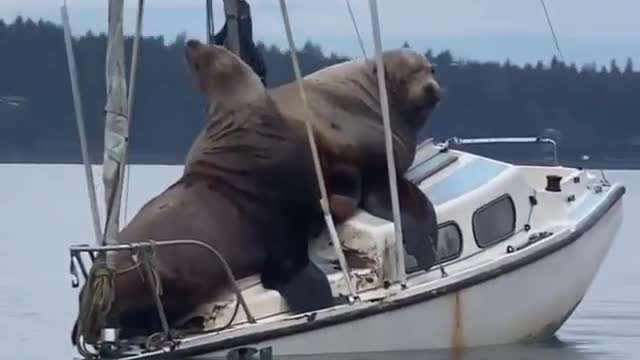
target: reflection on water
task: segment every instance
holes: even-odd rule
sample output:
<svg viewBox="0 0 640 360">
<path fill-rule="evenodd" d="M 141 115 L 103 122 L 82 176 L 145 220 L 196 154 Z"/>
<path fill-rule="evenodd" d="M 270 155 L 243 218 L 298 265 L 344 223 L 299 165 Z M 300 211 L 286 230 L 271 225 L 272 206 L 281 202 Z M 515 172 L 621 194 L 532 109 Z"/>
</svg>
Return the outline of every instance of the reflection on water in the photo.
<svg viewBox="0 0 640 360">
<path fill-rule="evenodd" d="M 49 359 L 71 359 L 73 352 L 70 342 L 70 330 L 77 311 L 77 289 L 70 288 L 68 245 L 93 242 L 89 207 L 82 166 L 46 165 L 0 165 L 0 220 L 0 346 L 0 359 L 40 360 Z M 640 249 L 634 225 L 640 208 L 640 171 L 607 171 L 609 181 L 623 181 L 628 190 L 624 200 L 625 218 L 619 234 L 588 294 L 554 340 L 540 344 L 488 347 L 457 353 L 446 351 L 417 351 L 320 357 L 294 357 L 308 359 L 452 360 L 511 359 L 533 360 L 580 359 L 640 359 L 640 269 L 637 265 L 636 255 Z M 129 195 L 128 219 L 149 199 L 174 181 L 181 171 L 181 167 L 145 166 L 133 166 L 131 174 L 131 191 Z M 100 182 L 100 173 L 96 171 L 96 180 Z M 390 335 L 401 329 L 389 329 Z M 102 197 L 102 189 L 99 184 L 98 195 Z"/>
<path fill-rule="evenodd" d="M 356 353 L 336 355 L 280 356 L 276 359 L 327 360 L 388 360 L 392 359 L 405 360 L 504 360 L 510 359 L 519 360 L 566 360 L 581 359 L 585 360 L 606 358 L 611 359 L 623 359 L 624 357 L 610 355 L 605 352 L 582 350 L 577 344 L 560 340 L 557 336 L 552 339 L 541 343 L 485 347 L 461 351 L 442 350 L 389 352 L 381 353 Z M 207 359 L 205 356 L 200 359 Z"/>
<path fill-rule="evenodd" d="M 540 343 L 485 347 L 456 352 L 449 350 L 429 350 L 376 353 L 351 354 L 322 356 L 282 356 L 277 359 L 325 360 L 389 360 L 393 359 L 404 360 L 512 360 L 570 360 L 579 359 L 583 360 L 598 359 L 627 359 L 629 355 L 617 355 L 601 351 L 597 351 L 581 348 L 580 344 L 561 340 L 557 336 L 550 340 Z"/>
</svg>

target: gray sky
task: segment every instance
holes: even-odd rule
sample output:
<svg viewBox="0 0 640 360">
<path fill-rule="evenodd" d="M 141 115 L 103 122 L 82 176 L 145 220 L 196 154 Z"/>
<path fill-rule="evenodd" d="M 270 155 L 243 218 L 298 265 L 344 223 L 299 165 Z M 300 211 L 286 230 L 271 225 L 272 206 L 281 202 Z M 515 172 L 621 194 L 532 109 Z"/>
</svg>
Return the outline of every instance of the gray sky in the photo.
<svg viewBox="0 0 640 360">
<path fill-rule="evenodd" d="M 455 56 L 480 60 L 504 60 L 509 57 L 514 63 L 533 62 L 541 59 L 546 62 L 556 51 L 541 4 L 536 0 L 378 0 L 384 48 L 397 47 L 406 39 L 414 49 L 425 50 L 430 47 L 436 50 L 451 49 Z M 614 57 L 622 67 L 629 56 L 634 59 L 636 70 L 640 68 L 640 0 L 545 0 L 566 60 L 580 65 L 589 62 L 607 65 Z M 344 0 L 287 0 L 297 46 L 308 39 L 321 44 L 324 50 L 354 56 L 361 55 L 356 37 Z M 145 35 L 163 35 L 171 42 L 179 32 L 185 31 L 189 37 L 203 38 L 205 29 L 204 0 L 147 0 L 143 28 Z M 254 19 L 254 36 L 258 40 L 285 48 L 286 42 L 278 0 L 250 0 Z M 96 32 L 106 31 L 106 0 L 67 0 L 73 33 L 83 34 L 90 29 Z M 59 23 L 62 0 L 0 0 L 0 13 L 5 20 L 12 21 L 18 14 L 34 18 L 44 18 Z M 367 0 L 350 0 L 368 53 L 372 51 L 371 23 Z M 126 32 L 132 32 L 137 0 L 126 0 Z M 222 24 L 222 0 L 214 0 L 215 25 L 217 30 Z"/>
</svg>

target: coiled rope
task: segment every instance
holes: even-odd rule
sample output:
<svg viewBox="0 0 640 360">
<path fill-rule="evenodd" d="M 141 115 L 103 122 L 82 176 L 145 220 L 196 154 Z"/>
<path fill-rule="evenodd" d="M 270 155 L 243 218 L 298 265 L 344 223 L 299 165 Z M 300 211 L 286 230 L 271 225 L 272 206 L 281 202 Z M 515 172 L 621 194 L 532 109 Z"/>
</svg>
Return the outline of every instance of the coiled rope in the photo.
<svg viewBox="0 0 640 360">
<path fill-rule="evenodd" d="M 109 267 L 105 257 L 98 257 L 93 264 L 86 281 L 80 292 L 80 304 L 77 322 L 76 342 L 79 353 L 87 359 L 95 356 L 86 349 L 86 344 L 95 346 L 99 340 L 100 330 L 105 324 L 116 298 L 115 277 L 133 270 L 138 269 L 140 274 L 143 282 L 149 281 L 153 297 L 159 298 L 162 294 L 162 286 L 156 265 L 154 242 L 150 247 L 137 249 L 132 254 L 133 265 L 117 271 Z M 159 314 L 166 330 L 166 320 L 163 309 L 159 308 Z M 140 272 L 140 264 L 145 272 Z"/>
<path fill-rule="evenodd" d="M 115 287 L 115 277 L 133 270 L 138 270 L 143 280 L 149 282 L 149 287 L 156 301 L 158 311 L 164 330 L 161 334 L 152 334 L 147 341 L 156 347 L 167 341 L 175 344 L 171 338 L 163 307 L 159 297 L 163 294 L 155 256 L 157 246 L 194 245 L 203 247 L 221 262 L 226 276 L 236 296 L 238 305 L 242 307 L 250 323 L 256 323 L 241 292 L 236 283 L 236 279 L 230 267 L 222 255 L 211 246 L 198 240 L 169 240 L 158 243 L 152 240 L 124 245 L 111 245 L 96 247 L 84 247 L 74 251 L 131 251 L 133 265 L 119 270 L 110 269 L 104 256 L 99 256 L 94 262 L 86 282 L 80 293 L 80 307 L 77 322 L 77 331 L 75 335 L 75 340 L 79 353 L 86 358 L 96 357 L 85 348 L 85 344 L 95 345 L 99 339 L 100 328 L 105 324 L 108 315 L 115 301 L 116 294 Z M 233 317 L 234 319 L 237 312 L 236 308 Z M 82 336 L 84 342 L 80 341 Z"/>
<path fill-rule="evenodd" d="M 115 300 L 115 281 L 114 276 L 115 272 L 110 268 L 104 259 L 97 259 L 93 264 L 86 283 L 82 288 L 80 294 L 80 299 L 79 314 L 77 320 L 77 324 L 76 341 L 78 350 L 83 357 L 87 358 L 94 356 L 86 349 L 85 344 L 95 345 L 99 339 L 99 335 L 102 324 L 104 324 Z M 80 341 L 82 336 L 83 341 Z"/>
</svg>

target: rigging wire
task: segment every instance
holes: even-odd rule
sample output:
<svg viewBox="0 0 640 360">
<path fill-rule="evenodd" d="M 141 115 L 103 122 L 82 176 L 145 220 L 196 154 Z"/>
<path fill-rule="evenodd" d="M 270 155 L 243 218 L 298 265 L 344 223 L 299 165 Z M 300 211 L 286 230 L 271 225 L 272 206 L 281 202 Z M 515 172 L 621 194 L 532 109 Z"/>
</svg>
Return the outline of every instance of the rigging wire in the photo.
<svg viewBox="0 0 640 360">
<path fill-rule="evenodd" d="M 565 60 L 561 49 L 551 20 L 546 7 L 544 0 L 540 0 L 540 2 L 542 6 L 546 16 L 547 21 L 553 37 L 557 51 L 558 51 L 560 58 L 562 62 L 565 62 Z M 609 183 L 607 179 L 606 178 L 605 173 L 603 169 L 599 169 L 600 174 L 601 173 L 603 184 L 608 185 Z"/>
<path fill-rule="evenodd" d="M 366 51 L 364 47 L 363 41 L 359 31 L 357 23 L 351 7 L 350 2 L 349 0 L 345 0 L 346 5 L 351 18 L 351 20 L 353 25 L 358 39 L 359 45 L 363 54 L 363 57 L 366 58 L 367 56 Z"/>
<path fill-rule="evenodd" d="M 309 119 L 305 117 L 305 125 L 313 160 L 321 198 L 320 202 L 322 210 L 332 243 L 334 247 L 348 290 L 351 295 L 349 298 L 350 303 L 354 303 L 360 300 L 355 286 L 352 282 L 352 279 L 345 256 L 342 250 L 342 245 L 339 239 L 335 225 L 329 209 L 329 202 L 325 183 L 321 166 L 314 133 L 311 127 Z M 289 17 L 285 0 L 279 0 L 282 17 L 288 42 L 289 50 L 295 77 L 298 89 L 303 106 L 309 115 L 311 115 L 309 106 L 307 101 L 306 94 L 303 84 L 302 75 L 298 61 Z"/>
<path fill-rule="evenodd" d="M 73 50 L 73 43 L 67 7 L 66 0 L 61 8 L 61 13 L 64 33 L 65 47 L 72 91 L 73 101 L 81 147 L 81 152 L 85 173 L 86 182 L 89 198 L 90 208 L 92 216 L 94 231 L 97 245 L 100 241 L 102 232 L 93 173 L 90 160 L 87 138 L 85 127 L 85 121 L 83 115 L 82 101 L 78 84 L 78 78 L 75 57 Z"/>
<path fill-rule="evenodd" d="M 564 62 L 564 57 L 561 49 L 551 20 L 545 4 L 544 0 L 540 0 L 540 2 L 542 6 L 545 13 L 548 24 L 549 27 L 553 38 L 555 43 L 556 48 L 559 54 L 561 60 Z"/>
<path fill-rule="evenodd" d="M 142 30 L 142 23 L 144 12 L 144 0 L 138 0 L 138 9 L 136 25 L 136 31 L 133 44 L 131 64 L 129 77 L 130 87 L 128 95 L 128 128 L 131 129 L 130 125 L 132 114 L 134 94 L 138 64 L 139 54 L 139 42 L 141 38 Z M 127 146 L 123 158 L 124 171 L 121 174 L 120 182 L 124 181 L 122 177 L 126 177 L 126 191 L 124 191 L 124 222 L 127 223 L 128 201 L 130 186 L 130 176 L 131 170 L 130 163 L 127 162 L 129 155 L 130 131 L 129 129 L 127 139 Z"/>
</svg>

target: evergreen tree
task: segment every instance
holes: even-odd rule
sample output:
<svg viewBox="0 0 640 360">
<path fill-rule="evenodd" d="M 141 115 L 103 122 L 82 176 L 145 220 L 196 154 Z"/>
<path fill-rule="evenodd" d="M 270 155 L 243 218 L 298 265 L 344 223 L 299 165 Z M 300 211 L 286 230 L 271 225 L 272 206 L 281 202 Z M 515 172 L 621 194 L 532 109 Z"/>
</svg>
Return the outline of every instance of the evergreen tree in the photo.
<svg viewBox="0 0 640 360">
<path fill-rule="evenodd" d="M 549 127 L 564 135 L 560 155 L 571 160 L 589 152 L 596 159 L 591 149 L 598 148 L 604 157 L 637 156 L 639 149 L 634 139 L 640 138 L 640 110 L 637 99 L 640 92 L 640 74 L 633 71 L 633 63 L 629 58 L 622 72 L 613 60 L 609 71 L 603 65 L 599 72 L 595 63 L 582 65 L 580 72 L 574 64 L 567 66 L 554 56 L 548 68 L 541 61 L 521 67 L 513 65 L 510 61 L 489 63 L 456 59 L 450 51 L 436 52 L 426 48 L 425 54 L 437 67 L 436 77 L 445 91 L 442 100 L 420 136 L 441 139 L 453 136 L 469 137 L 486 136 L 536 136 Z M 81 158 L 66 57 L 62 27 L 49 22 L 31 20 L 19 16 L 11 23 L 0 21 L 0 49 L 4 50 L 0 59 L 0 162 L 80 162 Z M 184 65 L 184 34 L 179 34 L 174 41 L 165 43 L 163 36 L 145 37 L 140 44 L 140 57 L 131 125 L 130 161 L 150 163 L 182 163 L 190 145 L 203 125 L 204 117 L 203 101 Z M 104 130 L 106 34 L 87 33 L 73 40 L 91 155 L 94 162 L 102 162 Z M 268 71 L 268 88 L 294 80 L 289 54 L 274 46 L 258 43 L 258 50 L 263 54 Z M 346 60 L 344 56 L 325 54 L 320 46 L 308 41 L 298 52 L 303 75 Z M 523 147 L 493 147 L 494 150 L 480 149 L 485 154 L 514 160 L 540 157 L 539 152 Z M 127 76 L 129 72 L 132 37 L 125 41 Z"/>
<path fill-rule="evenodd" d="M 633 73 L 633 63 L 631 58 L 628 58 L 626 64 L 624 72 L 627 75 L 629 75 Z"/>
</svg>

